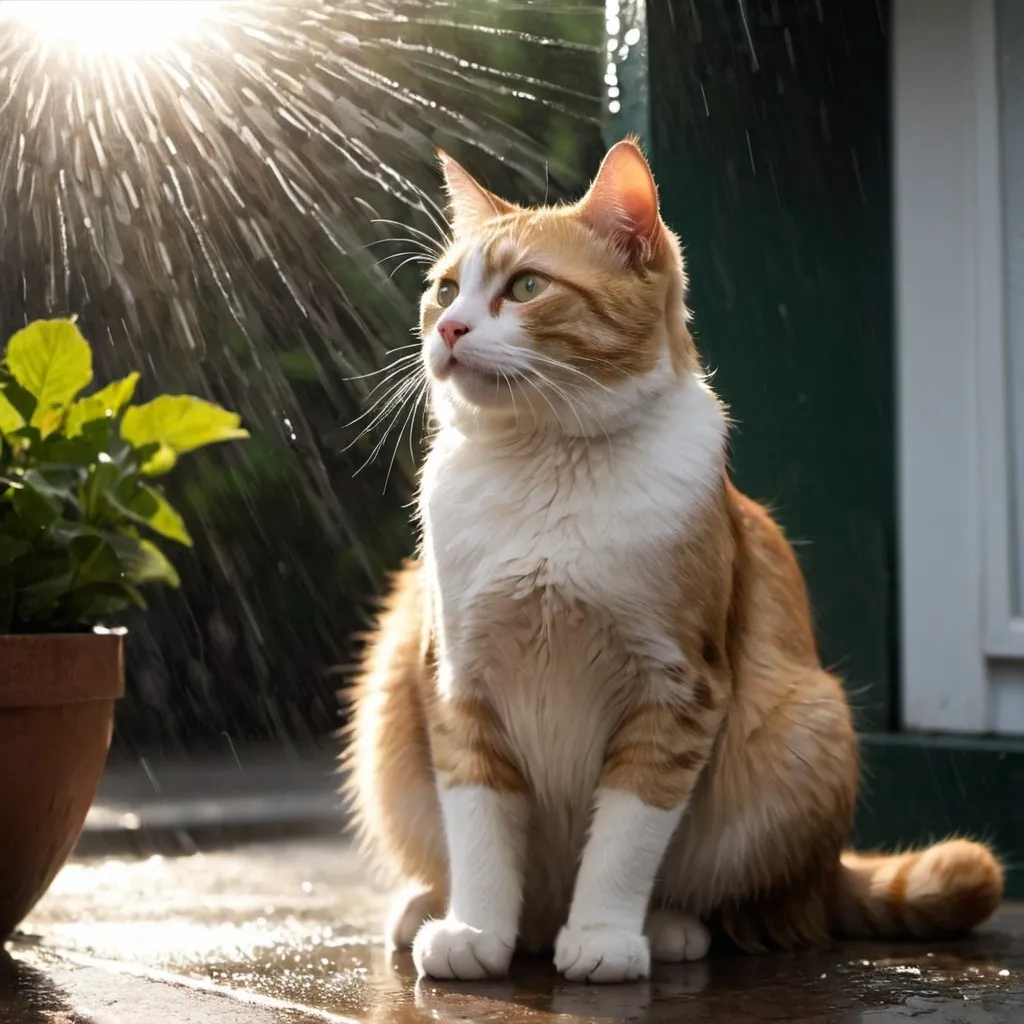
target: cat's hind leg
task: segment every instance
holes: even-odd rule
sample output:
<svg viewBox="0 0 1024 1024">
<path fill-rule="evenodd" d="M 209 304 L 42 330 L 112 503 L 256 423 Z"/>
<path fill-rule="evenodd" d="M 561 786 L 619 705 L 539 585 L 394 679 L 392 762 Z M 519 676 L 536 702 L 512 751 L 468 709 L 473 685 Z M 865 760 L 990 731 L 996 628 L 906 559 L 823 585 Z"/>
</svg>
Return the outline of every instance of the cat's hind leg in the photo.
<svg viewBox="0 0 1024 1024">
<path fill-rule="evenodd" d="M 445 912 L 445 896 L 435 888 L 424 888 L 420 885 L 411 884 L 398 891 L 390 901 L 385 927 L 385 943 L 388 952 L 410 951 L 417 932 L 426 921 L 443 917 Z"/>
<path fill-rule="evenodd" d="M 699 960 L 706 956 L 710 945 L 710 932 L 695 916 L 681 911 L 666 908 L 653 910 L 649 913 L 645 930 L 650 945 L 651 959 L 656 962 L 675 963 Z"/>
<path fill-rule="evenodd" d="M 856 739 L 847 702 L 839 681 L 821 669 L 783 666 L 774 679 L 746 679 L 737 684 L 737 694 L 711 764 L 663 864 L 657 898 L 670 905 L 683 907 L 706 920 L 718 922 L 734 944 L 749 951 L 819 945 L 829 940 L 831 903 L 842 846 L 851 828 L 858 778 Z"/>
</svg>

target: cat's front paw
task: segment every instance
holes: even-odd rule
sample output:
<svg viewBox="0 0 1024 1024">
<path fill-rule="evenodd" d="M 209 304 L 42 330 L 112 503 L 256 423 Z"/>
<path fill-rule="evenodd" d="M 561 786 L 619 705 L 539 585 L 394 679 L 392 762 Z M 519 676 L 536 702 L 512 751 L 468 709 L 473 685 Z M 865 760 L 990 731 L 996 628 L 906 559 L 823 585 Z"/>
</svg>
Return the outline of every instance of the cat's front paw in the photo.
<svg viewBox="0 0 1024 1024">
<path fill-rule="evenodd" d="M 650 972 L 650 952 L 647 937 L 626 929 L 602 925 L 579 927 L 565 925 L 556 939 L 554 963 L 557 970 L 570 980 L 600 983 L 615 983 L 649 977 Z"/>
<path fill-rule="evenodd" d="M 440 979 L 474 980 L 507 976 L 515 944 L 493 932 L 476 928 L 451 918 L 426 922 L 417 933 L 413 945 L 413 959 L 419 975 Z"/>
</svg>

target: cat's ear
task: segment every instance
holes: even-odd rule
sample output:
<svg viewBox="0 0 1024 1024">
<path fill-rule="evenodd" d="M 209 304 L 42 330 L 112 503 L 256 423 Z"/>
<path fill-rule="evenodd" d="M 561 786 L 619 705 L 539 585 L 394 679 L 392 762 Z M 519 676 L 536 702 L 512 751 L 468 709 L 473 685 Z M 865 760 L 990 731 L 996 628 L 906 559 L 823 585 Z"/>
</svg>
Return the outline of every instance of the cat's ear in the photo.
<svg viewBox="0 0 1024 1024">
<path fill-rule="evenodd" d="M 589 190 L 578 206 L 579 215 L 599 233 L 611 238 L 635 260 L 645 263 L 654 255 L 663 236 L 656 186 L 648 163 L 635 140 L 629 138 L 615 144 L 607 153 Z"/>
<path fill-rule="evenodd" d="M 518 208 L 494 195 L 478 183 L 463 167 L 440 149 L 438 156 L 445 179 L 449 203 L 449 218 L 456 235 L 468 230 L 483 222 L 505 214 L 515 212 Z"/>
</svg>

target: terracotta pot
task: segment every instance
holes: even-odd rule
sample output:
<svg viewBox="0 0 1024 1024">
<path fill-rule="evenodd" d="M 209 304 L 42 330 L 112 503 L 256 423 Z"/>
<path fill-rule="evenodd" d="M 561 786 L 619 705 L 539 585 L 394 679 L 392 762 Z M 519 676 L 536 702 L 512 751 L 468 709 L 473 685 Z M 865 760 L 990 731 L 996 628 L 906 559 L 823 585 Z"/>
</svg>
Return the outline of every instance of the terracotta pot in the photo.
<svg viewBox="0 0 1024 1024">
<path fill-rule="evenodd" d="M 45 892 L 77 843 L 103 771 L 111 739 L 115 701 L 123 694 L 123 635 L 116 633 L 0 636 L 0 942 L 9 935 Z"/>
</svg>

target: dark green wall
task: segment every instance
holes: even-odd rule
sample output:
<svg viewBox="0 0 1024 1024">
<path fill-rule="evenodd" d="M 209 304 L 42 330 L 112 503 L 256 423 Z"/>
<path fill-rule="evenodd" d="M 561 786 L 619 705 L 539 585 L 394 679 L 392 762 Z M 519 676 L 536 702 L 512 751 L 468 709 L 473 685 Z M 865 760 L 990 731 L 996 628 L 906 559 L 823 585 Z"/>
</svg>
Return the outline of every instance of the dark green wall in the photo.
<svg viewBox="0 0 1024 1024">
<path fill-rule="evenodd" d="M 644 130 L 668 222 L 682 235 L 689 264 L 697 341 L 737 422 L 731 447 L 735 480 L 743 490 L 772 507 L 801 556 L 810 587 L 824 660 L 847 679 L 862 729 L 882 730 L 894 727 L 896 653 L 892 247 L 888 3 L 865 0 L 734 2 L 648 0 L 647 6 L 648 118 L 612 119 L 612 131 Z M 642 91 L 644 70 L 635 58 L 620 70 L 626 99 Z"/>
<path fill-rule="evenodd" d="M 1024 899 L 1024 742 L 1018 740 L 889 733 L 868 735 L 861 738 L 863 766 L 861 793 L 854 839 L 857 847 L 863 849 L 919 846 L 954 834 L 988 841 L 1003 861 L 1006 872 L 1006 896 L 1016 899 Z"/>
<path fill-rule="evenodd" d="M 898 731 L 893 280 L 889 0 L 649 0 L 625 7 L 619 36 L 639 27 L 643 44 L 616 58 L 621 109 L 609 111 L 608 134 L 641 133 L 659 181 L 665 218 L 682 236 L 688 258 L 697 341 L 737 422 L 732 449 L 734 476 L 744 491 L 770 504 L 796 546 L 810 584 L 824 660 L 843 674 L 858 712 L 864 769 L 854 840 L 859 848 L 918 845 L 953 833 L 987 839 L 1006 860 L 1008 896 L 1024 897 L 1024 813 L 1021 809 L 1024 744 L 1007 740 L 907 734 Z"/>
</svg>

